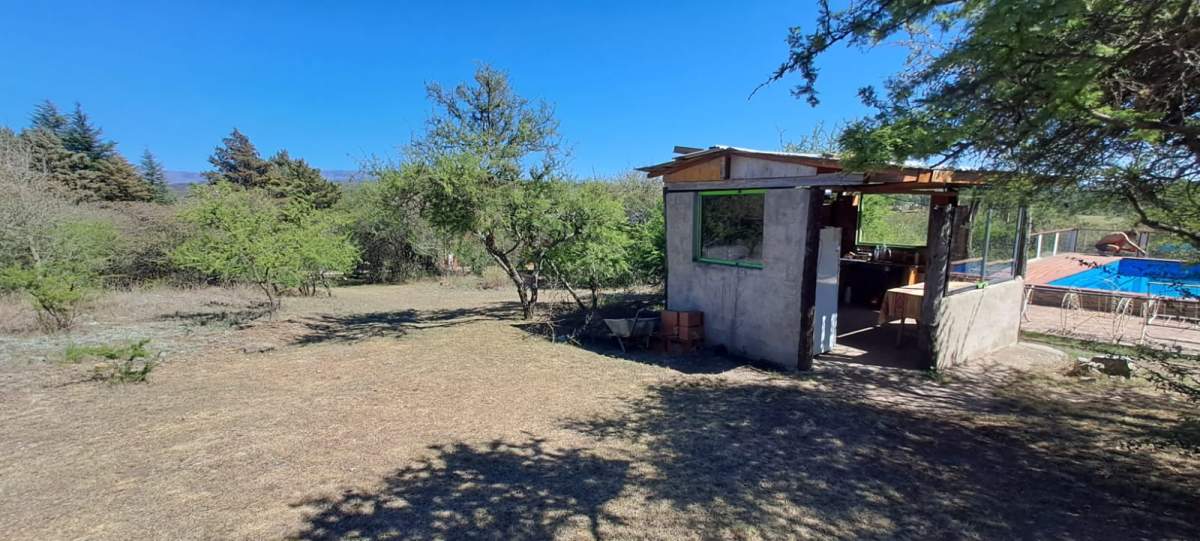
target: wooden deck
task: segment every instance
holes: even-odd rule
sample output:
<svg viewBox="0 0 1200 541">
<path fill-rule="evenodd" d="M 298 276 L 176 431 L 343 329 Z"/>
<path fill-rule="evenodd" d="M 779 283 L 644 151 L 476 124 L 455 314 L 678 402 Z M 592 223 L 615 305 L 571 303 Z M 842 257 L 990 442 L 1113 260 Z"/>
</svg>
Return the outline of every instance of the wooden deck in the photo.
<svg viewBox="0 0 1200 541">
<path fill-rule="evenodd" d="M 1025 279 L 1026 284 L 1039 285 L 1044 285 L 1054 280 L 1075 274 L 1094 267 L 1103 265 L 1120 259 L 1119 257 L 1101 256 L 1071 253 L 1067 253 L 1039 259 L 1028 262 Z"/>
</svg>

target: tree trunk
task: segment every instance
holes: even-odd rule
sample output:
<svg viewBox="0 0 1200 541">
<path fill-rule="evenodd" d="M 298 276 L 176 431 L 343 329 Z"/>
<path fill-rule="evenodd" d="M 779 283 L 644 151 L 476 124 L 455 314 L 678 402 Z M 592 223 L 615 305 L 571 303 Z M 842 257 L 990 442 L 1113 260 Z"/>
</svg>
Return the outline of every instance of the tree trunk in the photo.
<svg viewBox="0 0 1200 541">
<path fill-rule="evenodd" d="M 568 281 L 554 263 L 551 263 L 550 269 L 570 295 L 581 311 L 585 311 L 587 308 L 575 289 Z M 593 292 L 593 311 L 595 307 L 595 298 Z"/>
<path fill-rule="evenodd" d="M 491 235 L 480 235 L 486 250 L 506 273 L 517 289 L 519 300 L 522 310 L 522 318 L 527 320 L 533 317 L 533 307 L 537 299 L 537 292 L 536 285 L 531 289 L 525 282 L 516 268 L 508 258 L 507 254 L 496 246 L 494 239 Z M 534 283 L 536 284 L 536 277 Z"/>
</svg>

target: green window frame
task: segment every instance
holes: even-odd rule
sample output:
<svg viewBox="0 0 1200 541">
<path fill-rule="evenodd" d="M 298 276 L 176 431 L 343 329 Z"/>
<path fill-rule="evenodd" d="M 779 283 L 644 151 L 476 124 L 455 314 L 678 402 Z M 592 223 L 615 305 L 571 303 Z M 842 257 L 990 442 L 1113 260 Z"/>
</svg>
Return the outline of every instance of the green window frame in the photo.
<svg viewBox="0 0 1200 541">
<path fill-rule="evenodd" d="M 760 260 L 733 260 L 703 256 L 703 241 L 702 234 L 704 202 L 706 198 L 746 195 L 761 195 L 765 207 L 765 199 L 766 189 L 739 189 L 735 190 L 714 190 L 698 192 L 695 201 L 693 227 L 693 261 L 703 263 L 753 269 L 764 269 L 764 263 Z M 765 236 L 765 220 L 762 228 Z"/>
</svg>

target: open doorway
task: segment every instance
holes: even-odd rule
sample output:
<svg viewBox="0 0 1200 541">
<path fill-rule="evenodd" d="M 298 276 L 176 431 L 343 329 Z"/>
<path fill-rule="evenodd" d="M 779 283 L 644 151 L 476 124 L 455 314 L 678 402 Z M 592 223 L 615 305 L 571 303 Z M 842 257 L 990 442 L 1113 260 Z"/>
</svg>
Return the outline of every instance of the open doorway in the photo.
<svg viewBox="0 0 1200 541">
<path fill-rule="evenodd" d="M 818 358 L 869 365 L 916 369 L 925 368 L 925 361 L 918 348 L 918 322 L 923 302 L 923 287 L 927 258 L 927 242 L 930 195 L 917 193 L 866 193 L 855 191 L 833 192 L 828 194 L 821 216 L 823 229 L 821 254 L 836 241 L 837 247 L 836 278 L 836 319 L 834 343 Z"/>
</svg>

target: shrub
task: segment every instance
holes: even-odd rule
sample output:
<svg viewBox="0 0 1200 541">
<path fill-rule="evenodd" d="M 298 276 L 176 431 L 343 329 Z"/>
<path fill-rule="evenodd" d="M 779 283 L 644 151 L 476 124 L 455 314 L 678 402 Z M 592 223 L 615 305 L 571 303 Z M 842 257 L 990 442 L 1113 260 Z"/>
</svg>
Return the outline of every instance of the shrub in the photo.
<svg viewBox="0 0 1200 541">
<path fill-rule="evenodd" d="M 69 328 L 77 316 L 80 308 L 101 281 L 101 271 L 107 264 L 118 242 L 117 233 L 110 223 L 82 221 L 62 223 L 50 233 L 49 238 L 31 257 L 16 260 L 0 271 L 0 289 L 21 292 L 29 297 L 36 311 L 39 325 L 48 332 Z"/>
<path fill-rule="evenodd" d="M 186 283 L 188 278 L 171 261 L 170 254 L 184 239 L 185 230 L 177 215 L 177 210 L 173 205 L 135 202 L 103 203 L 123 241 L 120 245 L 105 272 L 105 284 L 111 286 L 130 287 L 142 284 L 165 281 L 169 282 Z"/>
<path fill-rule="evenodd" d="M 662 283 L 666 275 L 666 233 L 662 199 L 658 203 L 648 215 L 644 222 L 632 225 L 630 236 L 632 241 L 629 245 L 627 251 L 634 282 L 644 284 L 652 284 L 656 285 Z"/>
<path fill-rule="evenodd" d="M 51 179 L 35 161 L 30 147 L 7 131 L 0 129 L 0 193 L 4 194 L 0 199 L 0 289 L 21 293 L 30 299 L 36 311 L 39 324 L 47 330 L 57 330 L 69 327 L 91 290 L 100 284 L 103 272 L 121 242 L 109 217 L 92 206 L 72 203 L 76 196 Z"/>
<path fill-rule="evenodd" d="M 393 182 L 367 181 L 348 189 L 335 208 L 347 216 L 347 228 L 353 241 L 361 251 L 360 271 L 365 279 L 371 282 L 396 282 L 435 273 L 438 261 L 443 257 L 440 238 L 437 234 L 410 204 L 409 200 L 396 190 Z"/>
<path fill-rule="evenodd" d="M 22 292 L 30 298 L 35 309 L 39 326 L 47 331 L 55 331 L 69 328 L 77 317 L 80 308 L 91 288 L 88 278 L 82 274 L 66 272 L 47 267 L 25 268 L 14 266 L 0 271 L 0 287 Z"/>
<path fill-rule="evenodd" d="M 149 374 L 157 364 L 151 357 L 146 347 L 150 339 L 144 339 L 139 341 L 122 345 L 102 344 L 98 345 L 80 346 L 72 344 L 67 347 L 64 356 L 66 362 L 74 364 L 87 360 L 99 360 L 93 369 L 93 378 L 113 384 L 146 382 Z"/>
<path fill-rule="evenodd" d="M 224 281 L 247 283 L 257 286 L 266 296 L 272 310 L 278 309 L 280 295 L 285 289 L 296 288 L 304 292 L 312 292 L 332 274 L 349 272 L 358 259 L 357 249 L 341 231 L 338 217 L 328 211 L 317 211 L 302 201 L 285 205 L 258 189 L 242 189 L 221 181 L 217 184 L 195 188 L 180 218 L 193 229 L 187 239 L 172 252 L 171 259 L 181 267 L 210 275 Z"/>
</svg>

